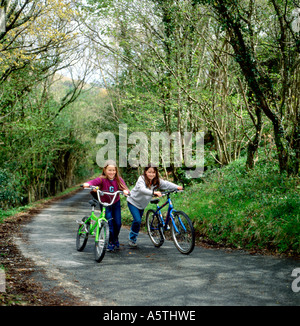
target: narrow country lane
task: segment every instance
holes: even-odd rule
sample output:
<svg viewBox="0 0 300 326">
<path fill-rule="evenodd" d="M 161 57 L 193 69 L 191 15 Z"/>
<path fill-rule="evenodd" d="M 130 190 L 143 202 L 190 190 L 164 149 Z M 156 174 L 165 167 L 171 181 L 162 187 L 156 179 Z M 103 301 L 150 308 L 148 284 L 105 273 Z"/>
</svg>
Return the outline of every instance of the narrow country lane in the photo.
<svg viewBox="0 0 300 326">
<path fill-rule="evenodd" d="M 30 223 L 24 225 L 22 238 L 15 238 L 24 256 L 31 258 L 36 266 L 35 276 L 46 288 L 61 287 L 90 305 L 119 306 L 171 306 L 236 305 L 240 306 L 251 305 L 261 306 L 272 305 L 300 305 L 300 292 L 292 291 L 292 283 L 297 281 L 292 275 L 293 270 L 300 267 L 299 260 L 261 255 L 251 255 L 242 251 L 233 251 L 196 247 L 190 256 L 179 254 L 172 241 L 168 241 L 159 249 L 155 248 L 146 234 L 140 233 L 138 249 L 131 249 L 128 245 L 128 229 L 122 228 L 120 238 L 121 250 L 114 253 L 107 253 L 100 264 L 94 261 L 93 238 L 89 238 L 87 246 L 83 252 L 76 252 L 75 241 L 77 226 L 76 221 L 89 213 L 89 192 L 81 191 L 68 199 L 57 201 L 34 217 Z"/>
</svg>

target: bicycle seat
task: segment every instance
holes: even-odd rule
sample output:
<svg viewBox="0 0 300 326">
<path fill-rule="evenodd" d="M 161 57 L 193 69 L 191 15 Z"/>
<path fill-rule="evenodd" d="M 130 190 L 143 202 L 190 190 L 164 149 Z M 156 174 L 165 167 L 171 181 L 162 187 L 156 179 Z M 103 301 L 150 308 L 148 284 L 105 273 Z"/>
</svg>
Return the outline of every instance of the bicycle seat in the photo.
<svg viewBox="0 0 300 326">
<path fill-rule="evenodd" d="M 151 199 L 151 201 L 150 202 L 154 204 L 158 204 L 159 203 L 159 199 L 157 198 L 155 199 Z"/>
<path fill-rule="evenodd" d="M 92 207 L 96 207 L 98 205 L 98 201 L 94 199 L 90 200 L 89 199 L 89 203 Z"/>
</svg>

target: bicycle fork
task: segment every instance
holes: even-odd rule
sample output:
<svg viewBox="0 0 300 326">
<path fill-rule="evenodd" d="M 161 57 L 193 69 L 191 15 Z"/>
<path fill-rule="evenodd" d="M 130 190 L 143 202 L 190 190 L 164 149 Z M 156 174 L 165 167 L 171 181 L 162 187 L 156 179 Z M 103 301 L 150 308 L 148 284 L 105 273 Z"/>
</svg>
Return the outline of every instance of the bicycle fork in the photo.
<svg viewBox="0 0 300 326">
<path fill-rule="evenodd" d="M 166 222 L 165 222 L 161 213 L 160 209 L 165 206 L 164 204 L 161 208 L 157 205 L 159 217 L 162 225 L 162 231 L 164 231 L 168 230 L 169 228 L 169 222 L 171 218 L 172 224 L 176 233 L 181 234 L 180 229 L 179 231 L 178 227 L 185 232 L 187 232 L 186 226 L 184 224 L 180 218 L 180 217 L 178 214 L 177 217 L 179 224 L 177 228 L 177 226 L 174 219 L 173 214 L 172 215 L 173 211 L 174 210 L 176 214 L 176 210 L 174 208 L 172 202 L 170 198 L 168 198 L 168 201 L 169 205 L 166 217 Z M 164 232 L 162 232 L 162 233 L 165 239 Z"/>
<path fill-rule="evenodd" d="M 101 222 L 100 218 L 97 222 L 96 231 L 95 238 L 95 242 L 98 242 L 99 241 L 99 237 L 101 226 L 100 224 Z"/>
<path fill-rule="evenodd" d="M 76 219 L 76 223 L 81 226 L 78 231 L 79 235 L 80 234 L 88 233 L 90 231 L 87 228 L 87 221 L 77 220 Z"/>
<path fill-rule="evenodd" d="M 182 232 L 182 231 L 179 230 L 184 230 L 183 231 L 183 233 L 186 233 L 187 231 L 187 229 L 185 225 L 182 221 L 179 215 L 177 215 L 177 217 L 179 224 L 177 228 L 177 226 L 174 219 L 173 214 L 171 218 L 173 226 L 176 233 L 181 234 Z M 176 214 L 176 211 L 175 212 Z M 178 228 L 179 226 L 179 229 Z"/>
</svg>

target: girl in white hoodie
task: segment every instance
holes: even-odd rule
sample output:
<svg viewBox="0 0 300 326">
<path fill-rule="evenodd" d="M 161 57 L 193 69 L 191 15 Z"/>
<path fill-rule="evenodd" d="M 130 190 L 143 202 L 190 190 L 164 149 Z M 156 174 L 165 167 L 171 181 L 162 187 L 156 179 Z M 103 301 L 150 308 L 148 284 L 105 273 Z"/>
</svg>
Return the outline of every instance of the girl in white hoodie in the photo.
<svg viewBox="0 0 300 326">
<path fill-rule="evenodd" d="M 143 175 L 139 177 L 135 186 L 130 192 L 130 197 L 127 197 L 128 206 L 131 213 L 133 217 L 133 220 L 129 236 L 129 245 L 132 247 L 136 247 L 136 243 L 140 228 L 142 218 L 144 210 L 149 203 L 153 196 L 161 197 L 162 195 L 158 189 L 165 190 L 182 190 L 183 187 L 162 179 L 159 177 L 158 168 L 149 166 L 144 169 Z"/>
</svg>

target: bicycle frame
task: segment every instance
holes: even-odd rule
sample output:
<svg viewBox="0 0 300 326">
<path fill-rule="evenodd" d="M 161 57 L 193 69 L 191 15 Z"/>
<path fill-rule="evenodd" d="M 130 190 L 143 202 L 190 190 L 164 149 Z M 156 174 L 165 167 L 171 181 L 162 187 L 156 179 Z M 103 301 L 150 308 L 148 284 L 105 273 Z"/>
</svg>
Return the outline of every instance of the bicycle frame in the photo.
<svg viewBox="0 0 300 326">
<path fill-rule="evenodd" d="M 108 220 L 105 215 L 106 215 L 106 207 L 113 205 L 113 203 L 117 195 L 123 191 L 118 191 L 114 193 L 100 191 L 99 187 L 91 186 L 88 189 L 97 190 L 98 201 L 94 199 L 89 201 L 90 205 L 92 206 L 92 210 L 89 217 L 85 216 L 81 221 L 76 221 L 79 225 L 76 236 L 76 245 L 77 251 L 83 251 L 87 243 L 89 235 L 95 236 L 95 243 L 94 247 L 95 257 L 96 262 L 101 262 L 105 255 L 106 250 L 109 242 L 109 229 Z M 109 203 L 102 202 L 100 196 L 104 195 L 113 195 L 113 197 Z M 95 209 L 99 202 L 101 204 L 100 209 L 100 214 L 98 217 L 95 213 Z"/>
<path fill-rule="evenodd" d="M 167 231 L 171 230 L 171 235 L 176 248 L 183 254 L 189 255 L 193 251 L 195 244 L 195 232 L 193 227 L 192 222 L 188 216 L 185 212 L 179 210 L 175 210 L 172 202 L 170 198 L 171 194 L 178 191 L 175 190 L 171 191 L 165 191 L 161 196 L 167 196 L 167 200 L 161 205 L 159 205 L 159 199 L 152 199 L 150 202 L 157 205 L 157 209 L 149 209 L 146 214 L 146 219 L 147 231 L 150 239 L 156 248 L 161 247 L 166 239 L 165 235 Z M 168 208 L 165 220 L 162 215 L 161 210 L 168 205 Z M 172 221 L 172 225 L 168 225 L 171 224 L 170 220 Z"/>
<path fill-rule="evenodd" d="M 90 216 L 89 217 L 86 222 L 90 222 L 90 235 L 93 235 L 95 230 L 98 227 L 96 226 L 100 226 L 101 219 L 102 221 L 108 222 L 106 218 L 105 217 L 105 207 L 103 207 L 102 211 L 98 217 L 95 213 L 95 209 L 96 208 L 92 207 L 92 211 Z M 96 234 L 95 241 L 98 241 L 99 234 L 97 231 Z M 93 221 L 96 223 L 91 223 Z"/>
<path fill-rule="evenodd" d="M 176 212 L 176 211 L 169 196 L 169 194 L 167 194 L 167 200 L 163 205 L 159 206 L 157 202 L 157 208 L 155 213 L 159 216 L 163 226 L 163 230 L 166 231 L 168 226 L 169 221 L 171 220 L 174 228 L 177 233 L 180 233 L 174 221 L 173 214 L 171 213 Z M 167 205 L 169 205 L 166 217 L 165 221 L 164 219 L 161 212 L 161 209 Z M 186 227 L 185 226 L 179 218 L 179 221 L 184 230 L 186 231 Z"/>
<path fill-rule="evenodd" d="M 82 226 L 82 228 L 84 228 L 86 223 L 90 223 L 90 230 L 88 234 L 93 235 L 96 228 L 100 227 L 100 223 L 102 220 L 108 223 L 108 221 L 105 216 L 106 208 L 112 204 L 118 193 L 122 193 L 122 191 L 118 191 L 114 193 L 111 203 L 102 202 L 100 196 L 104 195 L 105 194 L 112 195 L 111 193 L 103 192 L 98 189 L 95 187 L 92 186 L 91 189 L 92 189 L 96 188 L 97 189 L 97 195 L 99 203 L 103 206 L 102 212 L 101 212 L 99 218 L 95 213 L 95 206 L 92 206 L 92 210 L 91 214 Z M 95 242 L 98 242 L 99 233 L 97 231 L 96 233 Z M 96 223 L 91 223 L 93 221 Z M 78 232 L 81 232 L 81 228 L 80 231 Z"/>
</svg>

